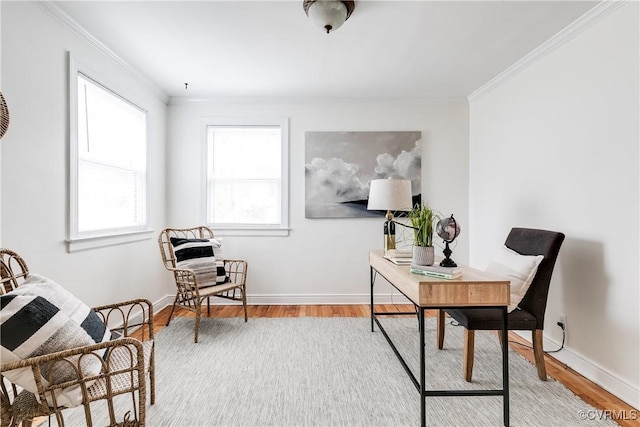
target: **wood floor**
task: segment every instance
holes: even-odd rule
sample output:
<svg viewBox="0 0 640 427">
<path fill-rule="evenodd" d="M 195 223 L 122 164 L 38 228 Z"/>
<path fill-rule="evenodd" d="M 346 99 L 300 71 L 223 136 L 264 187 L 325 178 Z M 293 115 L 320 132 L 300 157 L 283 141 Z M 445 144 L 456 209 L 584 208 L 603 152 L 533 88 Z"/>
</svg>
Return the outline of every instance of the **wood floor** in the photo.
<svg viewBox="0 0 640 427">
<path fill-rule="evenodd" d="M 612 419 L 622 426 L 640 427 L 640 412 L 600 387 L 549 355 L 545 355 L 547 374 L 564 385 L 580 398 L 598 410 L 592 414 L 585 414 L 589 417 L 582 424 L 587 426 L 595 420 L 606 418 Z M 248 313 L 250 318 L 263 317 L 370 317 L 369 305 L 308 305 L 296 306 L 274 305 L 248 306 Z M 211 306 L 211 317 L 231 317 L 242 316 L 242 307 L 237 305 Z M 154 329 L 156 332 L 163 328 L 170 312 L 169 306 L 155 315 Z M 411 310 L 413 306 L 409 305 L 377 305 L 377 311 L 392 312 L 399 312 Z M 533 350 L 511 342 L 510 347 L 534 364 Z M 532 345 L 511 331 L 508 339 L 528 346 Z M 173 316 L 193 316 L 193 313 L 178 308 Z M 434 316 L 436 312 L 428 312 L 428 316 Z M 532 369 L 532 375 L 536 375 L 536 371 Z"/>
</svg>

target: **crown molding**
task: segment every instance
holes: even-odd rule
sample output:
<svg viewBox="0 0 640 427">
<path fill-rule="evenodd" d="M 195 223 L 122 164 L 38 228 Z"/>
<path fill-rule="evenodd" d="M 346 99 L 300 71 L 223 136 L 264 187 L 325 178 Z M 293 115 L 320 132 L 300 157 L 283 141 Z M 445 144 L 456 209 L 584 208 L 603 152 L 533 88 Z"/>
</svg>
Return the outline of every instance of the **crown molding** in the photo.
<svg viewBox="0 0 640 427">
<path fill-rule="evenodd" d="M 284 105 L 329 104 L 333 105 L 340 104 L 373 104 L 383 102 L 388 104 L 411 105 L 427 105 L 462 104 L 467 105 L 468 101 L 466 96 L 452 97 L 341 97 L 319 96 L 286 96 L 215 96 L 199 98 L 197 97 L 177 97 L 171 96 L 167 106 L 219 105 L 240 105 L 244 104 L 259 105 Z"/>
<path fill-rule="evenodd" d="M 555 35 L 489 81 L 473 92 L 468 97 L 468 101 L 470 102 L 492 91 L 499 86 L 510 80 L 522 71 L 537 61 L 543 58 L 560 47 L 568 42 L 618 8 L 629 0 L 603 0 Z"/>
<path fill-rule="evenodd" d="M 121 67 L 144 85 L 160 100 L 166 104 L 169 102 L 169 95 L 158 86 L 147 76 L 132 66 L 112 50 L 94 36 L 87 30 L 51 1 L 45 0 L 33 0 L 31 1 L 71 31 Z"/>
</svg>

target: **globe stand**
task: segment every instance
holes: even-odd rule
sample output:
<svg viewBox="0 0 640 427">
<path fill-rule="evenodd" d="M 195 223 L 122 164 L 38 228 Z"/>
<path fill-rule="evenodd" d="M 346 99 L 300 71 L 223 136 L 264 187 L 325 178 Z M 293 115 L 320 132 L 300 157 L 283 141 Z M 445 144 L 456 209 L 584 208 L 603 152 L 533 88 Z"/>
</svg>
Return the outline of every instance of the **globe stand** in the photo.
<svg viewBox="0 0 640 427">
<path fill-rule="evenodd" d="M 445 259 L 444 259 L 440 262 L 440 266 L 445 267 L 457 267 L 457 265 L 449 256 L 453 253 L 452 252 L 449 247 L 449 241 L 445 241 L 445 248 L 443 251 L 444 256 L 445 254 Z"/>
<path fill-rule="evenodd" d="M 446 257 L 438 264 L 442 267 L 457 267 L 457 264 L 449 256 L 453 253 L 448 245 L 456 239 L 460 232 L 460 227 L 452 214 L 449 218 L 441 219 L 437 224 L 436 231 L 446 244 L 443 253 Z M 452 229 L 452 231 L 448 232 L 448 228 Z"/>
</svg>

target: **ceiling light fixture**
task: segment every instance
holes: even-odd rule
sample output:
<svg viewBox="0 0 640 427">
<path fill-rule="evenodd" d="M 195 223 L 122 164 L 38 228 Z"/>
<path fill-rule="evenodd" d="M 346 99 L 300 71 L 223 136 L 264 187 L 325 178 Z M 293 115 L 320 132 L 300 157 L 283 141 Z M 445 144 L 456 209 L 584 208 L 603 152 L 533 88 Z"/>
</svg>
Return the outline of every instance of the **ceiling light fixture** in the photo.
<svg viewBox="0 0 640 427">
<path fill-rule="evenodd" d="M 303 5 L 304 10 L 308 17 L 317 25 L 325 29 L 328 35 L 330 31 L 338 29 L 351 15 L 355 7 L 355 1 L 349 0 L 304 0 Z"/>
</svg>

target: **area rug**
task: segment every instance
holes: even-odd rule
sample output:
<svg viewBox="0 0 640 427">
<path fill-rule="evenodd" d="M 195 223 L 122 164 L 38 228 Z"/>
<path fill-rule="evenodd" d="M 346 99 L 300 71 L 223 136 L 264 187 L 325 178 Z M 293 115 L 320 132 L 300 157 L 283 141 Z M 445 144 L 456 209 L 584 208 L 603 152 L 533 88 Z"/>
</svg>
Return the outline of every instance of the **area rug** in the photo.
<svg viewBox="0 0 640 427">
<path fill-rule="evenodd" d="M 147 409 L 147 426 L 418 426 L 420 406 L 418 393 L 378 328 L 372 334 L 368 318 L 252 318 L 246 323 L 240 318 L 220 318 L 202 319 L 198 344 L 193 343 L 193 319 L 177 318 L 157 334 L 156 361 L 156 403 Z M 580 416 L 594 409 L 574 395 L 561 384 L 551 379 L 545 382 L 539 381 L 534 365 L 510 350 L 511 426 L 585 426 Z M 501 356 L 499 344 L 495 336 L 487 332 L 477 331 L 473 383 L 464 382 L 462 375 L 462 332 L 460 327 L 447 326 L 444 350 L 435 348 L 435 320 L 427 318 L 426 371 L 428 389 L 501 388 Z M 427 426 L 502 426 L 502 397 L 429 397 L 427 401 Z M 383 324 L 414 372 L 418 373 L 418 327 L 416 318 L 383 318 Z M 84 425 L 83 411 L 64 411 L 68 426 Z M 588 426 L 617 425 L 608 420 L 588 420 Z"/>
</svg>

